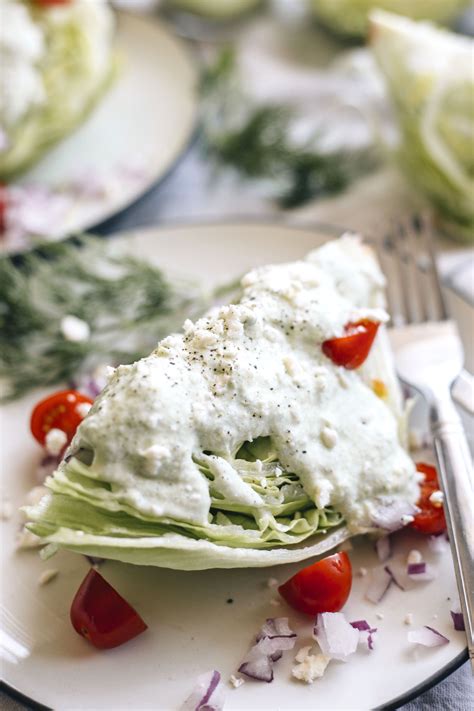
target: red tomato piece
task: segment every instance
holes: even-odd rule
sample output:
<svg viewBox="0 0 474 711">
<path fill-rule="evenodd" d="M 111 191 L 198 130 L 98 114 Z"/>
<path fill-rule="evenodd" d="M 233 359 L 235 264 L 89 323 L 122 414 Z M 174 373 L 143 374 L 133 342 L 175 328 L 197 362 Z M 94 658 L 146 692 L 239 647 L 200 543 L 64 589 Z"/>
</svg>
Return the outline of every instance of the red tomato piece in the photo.
<svg viewBox="0 0 474 711">
<path fill-rule="evenodd" d="M 78 406 L 85 403 L 92 404 L 92 399 L 74 390 L 67 390 L 57 392 L 40 401 L 34 408 L 31 417 L 30 426 L 32 434 L 39 443 L 44 446 L 47 433 L 54 428 L 64 431 L 67 437 L 67 443 L 69 444 L 84 416 Z"/>
<path fill-rule="evenodd" d="M 147 625 L 135 610 L 96 570 L 92 568 L 81 584 L 72 602 L 70 613 L 70 619 L 75 630 L 95 646 L 100 649 L 107 649 L 121 645 L 142 633 L 147 629 Z"/>
<path fill-rule="evenodd" d="M 344 336 L 327 340 L 323 342 L 322 347 L 323 353 L 337 365 L 350 369 L 358 368 L 367 358 L 376 335 L 380 324 L 368 319 L 364 319 L 354 323 L 346 324 Z"/>
<path fill-rule="evenodd" d="M 301 570 L 281 586 L 279 587 L 279 591 L 283 598 L 293 607 L 299 611 L 311 615 L 315 615 L 322 612 L 335 612 L 340 610 L 347 600 L 352 586 L 352 570 L 350 560 L 346 552 L 340 552 L 327 557 Z"/>
<path fill-rule="evenodd" d="M 434 492 L 439 490 L 439 486 L 436 468 L 431 465 L 423 463 L 416 463 L 416 470 L 424 474 L 424 481 L 420 487 L 420 497 L 416 505 L 422 510 L 415 517 L 414 521 L 409 525 L 413 528 L 423 533 L 431 535 L 439 534 L 446 530 L 446 522 L 442 504 L 434 504 L 430 501 L 430 497 Z"/>
</svg>

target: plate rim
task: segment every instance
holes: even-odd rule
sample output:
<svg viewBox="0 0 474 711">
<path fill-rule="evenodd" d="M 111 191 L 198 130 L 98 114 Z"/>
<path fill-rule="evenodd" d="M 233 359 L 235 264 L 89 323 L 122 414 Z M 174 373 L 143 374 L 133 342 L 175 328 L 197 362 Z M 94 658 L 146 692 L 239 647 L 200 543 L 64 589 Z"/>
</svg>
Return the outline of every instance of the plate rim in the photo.
<svg viewBox="0 0 474 711">
<path fill-rule="evenodd" d="M 192 116 L 185 135 L 166 166 L 152 176 L 149 181 L 132 196 L 122 201 L 119 207 L 112 207 L 105 211 L 98 221 L 87 223 L 79 230 L 67 231 L 59 238 L 52 240 L 43 239 L 20 250 L 12 250 L 8 249 L 0 253 L 0 257 L 14 257 L 18 255 L 31 253 L 48 243 L 63 242 L 79 234 L 90 233 L 95 230 L 106 229 L 109 221 L 120 218 L 137 203 L 169 178 L 182 160 L 186 157 L 198 138 L 201 128 L 199 113 L 199 103 L 198 86 L 201 69 L 196 64 L 197 52 L 185 42 L 183 38 L 173 32 L 168 22 L 157 16 L 146 16 L 123 9 L 115 9 L 114 14 L 117 20 L 117 33 L 119 29 L 121 20 L 134 22 L 164 32 L 169 39 L 185 58 L 195 80 Z M 61 143 L 60 141 L 51 147 L 53 148 Z M 75 129 L 70 135 L 74 135 Z"/>
<path fill-rule="evenodd" d="M 249 215 L 230 215 L 223 217 L 208 217 L 201 219 L 165 221 L 155 225 L 146 225 L 106 234 L 97 235 L 104 239 L 112 239 L 119 238 L 127 240 L 139 235 L 156 232 L 164 232 L 168 229 L 186 230 L 195 227 L 200 228 L 222 226 L 248 225 L 254 227 L 273 227 L 277 226 L 281 229 L 310 233 L 317 230 L 327 234 L 328 238 L 342 231 L 350 231 L 350 229 L 333 224 L 315 221 L 300 223 L 284 216 L 272 215 L 253 216 Z M 460 668 L 469 658 L 467 646 L 459 654 L 433 674 L 423 681 L 383 705 L 374 707 L 373 711 L 394 711 L 418 697 L 444 680 Z M 0 689 L 21 702 L 27 704 L 36 711 L 53 711 L 50 707 L 23 693 L 16 687 L 4 680 L 0 680 Z M 50 244 L 46 242 L 41 245 L 37 245 L 33 250 L 39 250 Z M 61 241 L 73 241 L 77 235 L 70 235 Z M 11 254 L 5 256 L 12 258 Z"/>
</svg>

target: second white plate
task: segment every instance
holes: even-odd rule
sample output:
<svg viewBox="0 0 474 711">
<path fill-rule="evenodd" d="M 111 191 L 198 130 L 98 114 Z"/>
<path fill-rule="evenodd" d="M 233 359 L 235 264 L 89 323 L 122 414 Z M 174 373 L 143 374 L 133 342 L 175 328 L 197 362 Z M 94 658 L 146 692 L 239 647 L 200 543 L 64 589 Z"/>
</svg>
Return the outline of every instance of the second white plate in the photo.
<svg viewBox="0 0 474 711">
<path fill-rule="evenodd" d="M 47 237 L 59 239 L 70 233 L 88 230 L 126 208 L 169 171 L 189 142 L 196 124 L 197 102 L 197 74 L 195 64 L 184 43 L 172 35 L 165 25 L 156 20 L 121 12 L 117 16 L 118 75 L 111 87 L 81 126 L 49 151 L 37 164 L 16 182 L 20 185 L 44 186 L 60 193 L 67 186 L 79 182 L 84 184 L 84 192 L 56 214 Z M 15 252 L 17 245 L 6 243 L 5 248 Z"/>
</svg>

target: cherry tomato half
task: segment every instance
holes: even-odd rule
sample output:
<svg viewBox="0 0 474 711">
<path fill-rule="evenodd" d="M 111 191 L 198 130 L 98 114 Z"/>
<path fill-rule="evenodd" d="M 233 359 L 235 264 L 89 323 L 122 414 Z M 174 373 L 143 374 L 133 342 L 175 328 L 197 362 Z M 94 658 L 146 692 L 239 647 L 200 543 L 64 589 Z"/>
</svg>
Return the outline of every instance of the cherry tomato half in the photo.
<svg viewBox="0 0 474 711">
<path fill-rule="evenodd" d="M 423 533 L 432 535 L 439 534 L 446 530 L 446 522 L 443 507 L 442 505 L 435 505 L 430 501 L 430 497 L 434 492 L 439 490 L 439 486 L 436 468 L 431 465 L 423 463 L 416 463 L 416 470 L 424 474 L 424 481 L 420 487 L 420 497 L 416 505 L 422 510 L 415 517 L 414 521 L 409 525 L 413 528 Z"/>
<path fill-rule="evenodd" d="M 77 428 L 84 417 L 84 415 L 78 405 L 85 404 L 92 404 L 92 399 L 74 390 L 67 390 L 57 392 L 40 401 L 34 408 L 31 416 L 30 425 L 32 434 L 39 443 L 44 446 L 47 433 L 53 428 L 59 429 L 65 432 L 68 445 L 73 437 Z"/>
<path fill-rule="evenodd" d="M 301 570 L 281 586 L 279 587 L 279 591 L 283 598 L 293 607 L 299 611 L 311 615 L 315 615 L 322 612 L 335 612 L 340 610 L 347 600 L 352 586 L 352 567 L 348 556 L 344 551 L 327 557 Z"/>
<path fill-rule="evenodd" d="M 146 630 L 147 626 L 135 610 L 95 569 L 91 569 L 80 586 L 72 602 L 70 613 L 70 619 L 75 630 L 95 646 L 100 649 L 106 649 L 118 646 L 132 639 Z"/>
<path fill-rule="evenodd" d="M 379 327 L 379 323 L 367 319 L 363 319 L 355 323 L 346 324 L 344 336 L 327 340 L 322 343 L 322 347 L 323 353 L 337 365 L 350 369 L 358 368 L 366 359 L 369 353 Z"/>
</svg>

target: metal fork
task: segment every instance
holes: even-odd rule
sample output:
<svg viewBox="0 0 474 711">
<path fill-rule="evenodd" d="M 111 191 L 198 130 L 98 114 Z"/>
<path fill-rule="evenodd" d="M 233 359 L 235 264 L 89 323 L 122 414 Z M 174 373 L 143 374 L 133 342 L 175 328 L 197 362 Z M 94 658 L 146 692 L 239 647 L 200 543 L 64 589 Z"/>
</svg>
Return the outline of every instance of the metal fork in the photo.
<svg viewBox="0 0 474 711">
<path fill-rule="evenodd" d="M 473 477 L 472 460 L 461 421 L 451 398 L 451 388 L 462 368 L 462 355 L 459 347 L 450 347 L 446 339 L 435 335 L 437 330 L 432 324 L 447 320 L 447 316 L 436 263 L 436 255 L 429 218 L 416 216 L 399 225 L 387 237 L 377 241 L 376 247 L 381 265 L 387 275 L 387 298 L 394 326 L 405 326 L 413 331 L 413 338 L 395 354 L 397 371 L 402 381 L 422 394 L 427 401 L 441 488 L 444 495 L 444 507 L 462 611 L 464 618 L 470 660 L 474 670 L 474 572 Z"/>
</svg>

